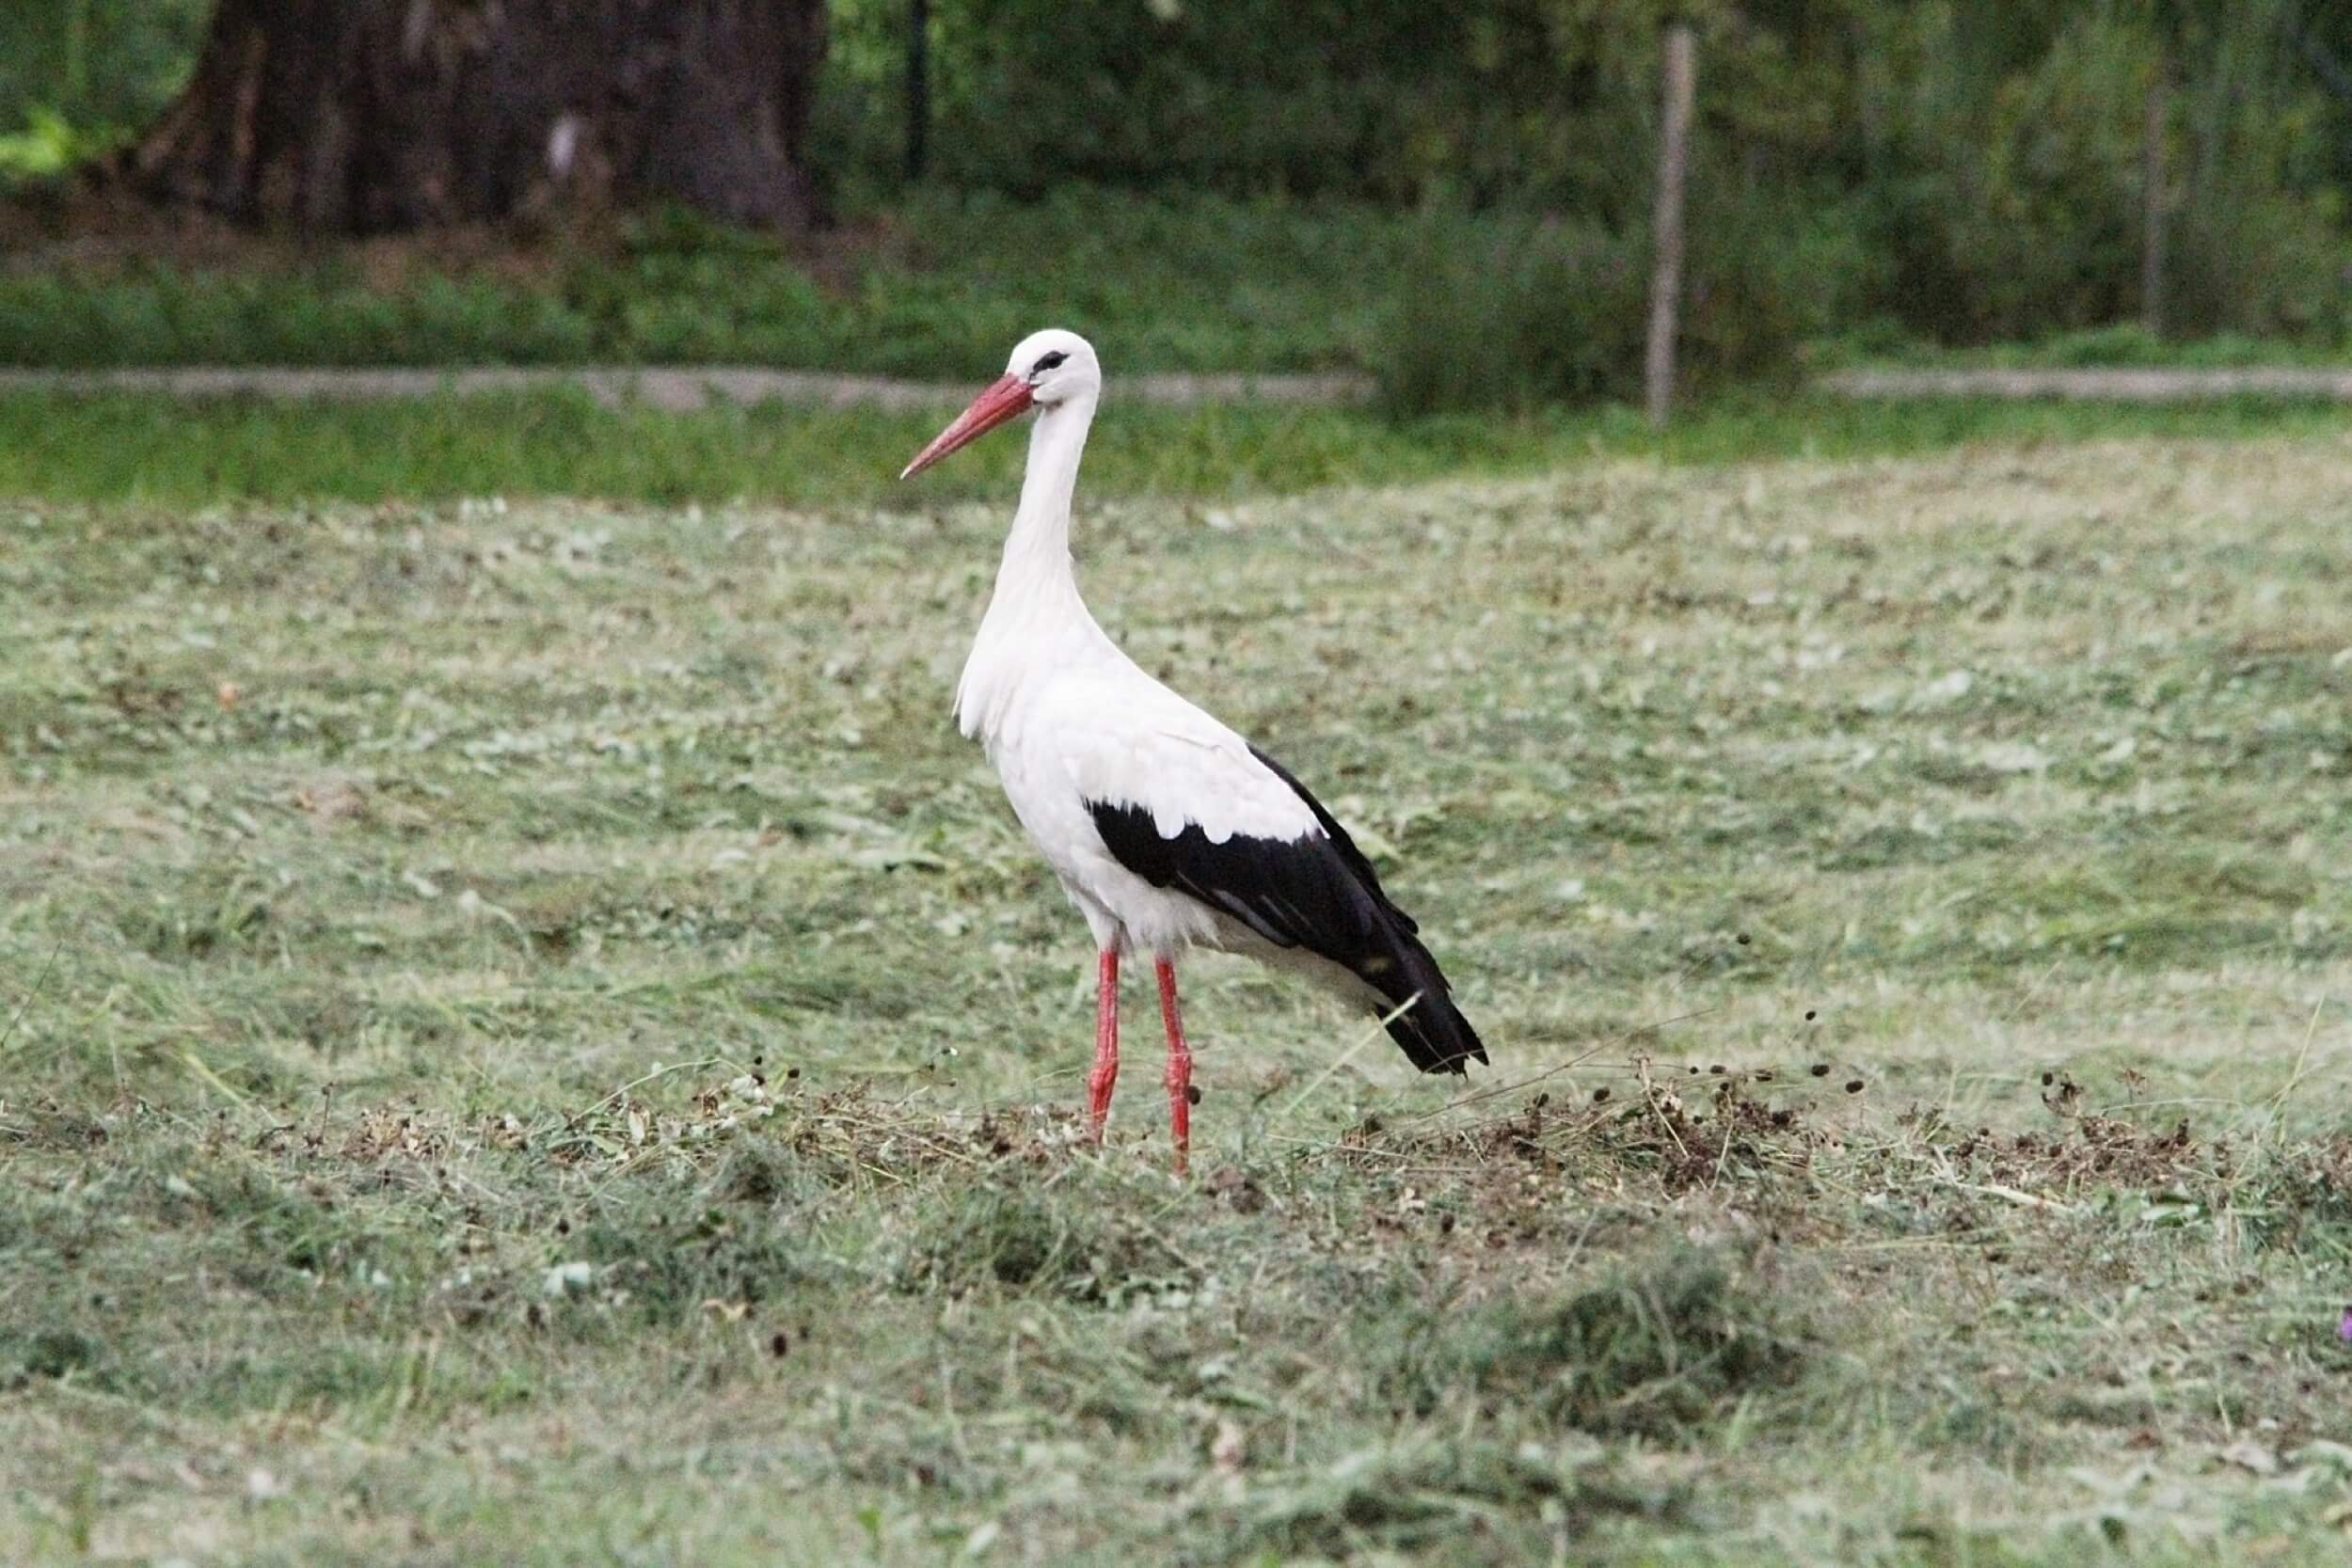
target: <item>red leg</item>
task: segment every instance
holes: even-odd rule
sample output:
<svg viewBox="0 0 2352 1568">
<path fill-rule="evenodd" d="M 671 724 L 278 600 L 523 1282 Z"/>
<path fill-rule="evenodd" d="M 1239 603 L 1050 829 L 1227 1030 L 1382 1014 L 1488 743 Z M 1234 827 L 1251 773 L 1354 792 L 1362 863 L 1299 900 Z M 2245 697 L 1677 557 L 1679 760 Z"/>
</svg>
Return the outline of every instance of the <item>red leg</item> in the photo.
<svg viewBox="0 0 2352 1568">
<path fill-rule="evenodd" d="M 1119 1015 L 1118 974 L 1119 954 L 1115 947 L 1103 950 L 1099 958 L 1098 1013 L 1094 1063 L 1088 1081 L 1089 1093 L 1089 1129 L 1091 1141 L 1101 1143 L 1118 1069 L 1118 1036 Z"/>
<path fill-rule="evenodd" d="M 1154 961 L 1168 1045 L 1168 1061 L 1165 1083 L 1168 1093 L 1177 1175 L 1186 1175 L 1188 1164 L 1191 1054 L 1182 1030 L 1174 969 L 1168 958 L 1161 958 Z"/>
</svg>

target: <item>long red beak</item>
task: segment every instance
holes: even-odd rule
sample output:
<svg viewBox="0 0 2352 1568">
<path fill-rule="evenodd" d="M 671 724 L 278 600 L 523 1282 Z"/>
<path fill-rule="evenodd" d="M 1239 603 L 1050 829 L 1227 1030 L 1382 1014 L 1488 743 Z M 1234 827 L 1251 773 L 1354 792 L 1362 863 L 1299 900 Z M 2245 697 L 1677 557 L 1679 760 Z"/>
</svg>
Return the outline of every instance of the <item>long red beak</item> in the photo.
<svg viewBox="0 0 2352 1568">
<path fill-rule="evenodd" d="M 903 480 L 933 465 L 990 431 L 1027 411 L 1032 404 L 1032 391 L 1025 378 L 1009 373 L 982 391 L 964 411 L 913 459 L 899 476 Z"/>
</svg>

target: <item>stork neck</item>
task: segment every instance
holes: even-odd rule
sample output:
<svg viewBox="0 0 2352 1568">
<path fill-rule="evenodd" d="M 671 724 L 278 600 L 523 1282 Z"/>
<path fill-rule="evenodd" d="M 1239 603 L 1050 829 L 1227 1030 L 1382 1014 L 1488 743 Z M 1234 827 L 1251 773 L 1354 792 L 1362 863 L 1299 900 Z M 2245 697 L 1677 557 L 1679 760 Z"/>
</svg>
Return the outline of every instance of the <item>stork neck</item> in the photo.
<svg viewBox="0 0 2352 1568">
<path fill-rule="evenodd" d="M 1069 533 L 1076 477 L 1096 404 L 1095 394 L 1088 393 L 1041 410 L 1033 426 L 1025 482 L 999 577 L 1000 589 L 1009 579 L 1042 573 L 1073 581 L 1069 548 Z"/>
<path fill-rule="evenodd" d="M 1096 401 L 1090 393 L 1041 411 L 1033 428 L 1025 485 L 988 608 L 958 687 L 956 708 L 960 727 L 967 736 L 993 737 L 1030 674 L 1111 647 L 1079 596 L 1069 547 L 1071 511 L 1076 474 Z"/>
</svg>

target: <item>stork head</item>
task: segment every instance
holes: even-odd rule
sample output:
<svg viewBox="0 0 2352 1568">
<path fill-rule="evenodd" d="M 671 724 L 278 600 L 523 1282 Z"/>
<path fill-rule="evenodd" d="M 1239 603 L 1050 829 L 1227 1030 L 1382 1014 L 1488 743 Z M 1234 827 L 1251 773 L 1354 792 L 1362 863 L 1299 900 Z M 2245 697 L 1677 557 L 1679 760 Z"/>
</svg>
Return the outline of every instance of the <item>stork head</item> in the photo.
<svg viewBox="0 0 2352 1568">
<path fill-rule="evenodd" d="M 990 431 L 1035 407 L 1050 412 L 1056 406 L 1099 391 L 1101 381 L 1099 363 L 1090 343 L 1075 333 L 1050 327 L 1028 336 L 1013 349 L 1004 375 L 980 393 L 965 410 L 911 461 L 900 476 L 903 480 L 930 467 Z"/>
</svg>

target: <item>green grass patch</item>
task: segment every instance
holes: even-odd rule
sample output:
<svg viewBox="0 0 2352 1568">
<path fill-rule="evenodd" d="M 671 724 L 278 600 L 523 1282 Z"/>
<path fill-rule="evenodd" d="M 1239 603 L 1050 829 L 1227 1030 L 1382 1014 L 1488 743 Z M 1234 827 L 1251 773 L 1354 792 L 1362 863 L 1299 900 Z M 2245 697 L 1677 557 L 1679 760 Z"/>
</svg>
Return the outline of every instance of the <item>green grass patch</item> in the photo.
<svg viewBox="0 0 2352 1568">
<path fill-rule="evenodd" d="M 1617 1274 L 1562 1299 L 1514 1295 L 1475 1307 L 1447 1307 L 1407 1332 L 1386 1390 L 1406 1407 L 1425 1416 L 1469 1389 L 1485 1406 L 1604 1435 L 1678 1437 L 1734 1408 L 1740 1399 L 1792 1382 L 1804 1358 L 1802 1339 L 1784 1323 L 1789 1308 L 1772 1293 L 1758 1291 L 1723 1259 L 1682 1248 L 1622 1263 Z M 1375 1332 L 1393 1333 L 1393 1319 L 1380 1317 Z"/>
<path fill-rule="evenodd" d="M 125 243 L 118 258 L 0 274 L 0 364 L 77 367 L 172 364 L 746 363 L 926 376 L 992 375 L 1010 344 L 1041 325 L 1062 325 L 1120 346 L 1126 370 L 1305 370 L 1358 363 L 1391 309 L 1393 285 L 1436 225 L 1422 217 L 1359 205 L 1307 205 L 1086 190 L 1030 204 L 942 191 L 913 193 L 891 210 L 803 248 L 674 212 L 627 219 L 613 235 L 475 260 L 378 245 L 310 254 L 255 243 L 159 261 L 149 235 Z M 1502 239 L 1516 230 L 1508 221 L 1461 217 L 1454 230 Z"/>
<path fill-rule="evenodd" d="M 636 406 L 610 409 L 579 393 L 347 404 L 150 395 L 0 393 L 0 496 L 189 507 L 229 500 L 270 503 L 578 495 L 665 504 L 748 501 L 801 505 L 918 505 L 1010 495 L 1025 451 L 1014 436 L 985 444 L 911 486 L 894 476 L 952 411 L 911 414 L 762 404 L 682 413 Z M 1394 484 L 1462 473 L 1527 472 L 1609 457 L 1648 456 L 1677 463 L 1904 455 L 1961 446 L 2131 436 L 2197 439 L 2340 432 L 2348 417 L 2335 406 L 2250 399 L 2216 405 L 2146 407 L 1959 400 L 1872 404 L 1839 400 L 1725 395 L 1691 409 L 1661 436 L 1622 406 L 1391 420 L 1365 410 L 1261 405 L 1174 409 L 1118 404 L 1115 396 L 1090 441 L 1083 484 L 1089 496 L 1141 495 L 1209 500 L 1298 493 L 1334 484 Z"/>
</svg>

